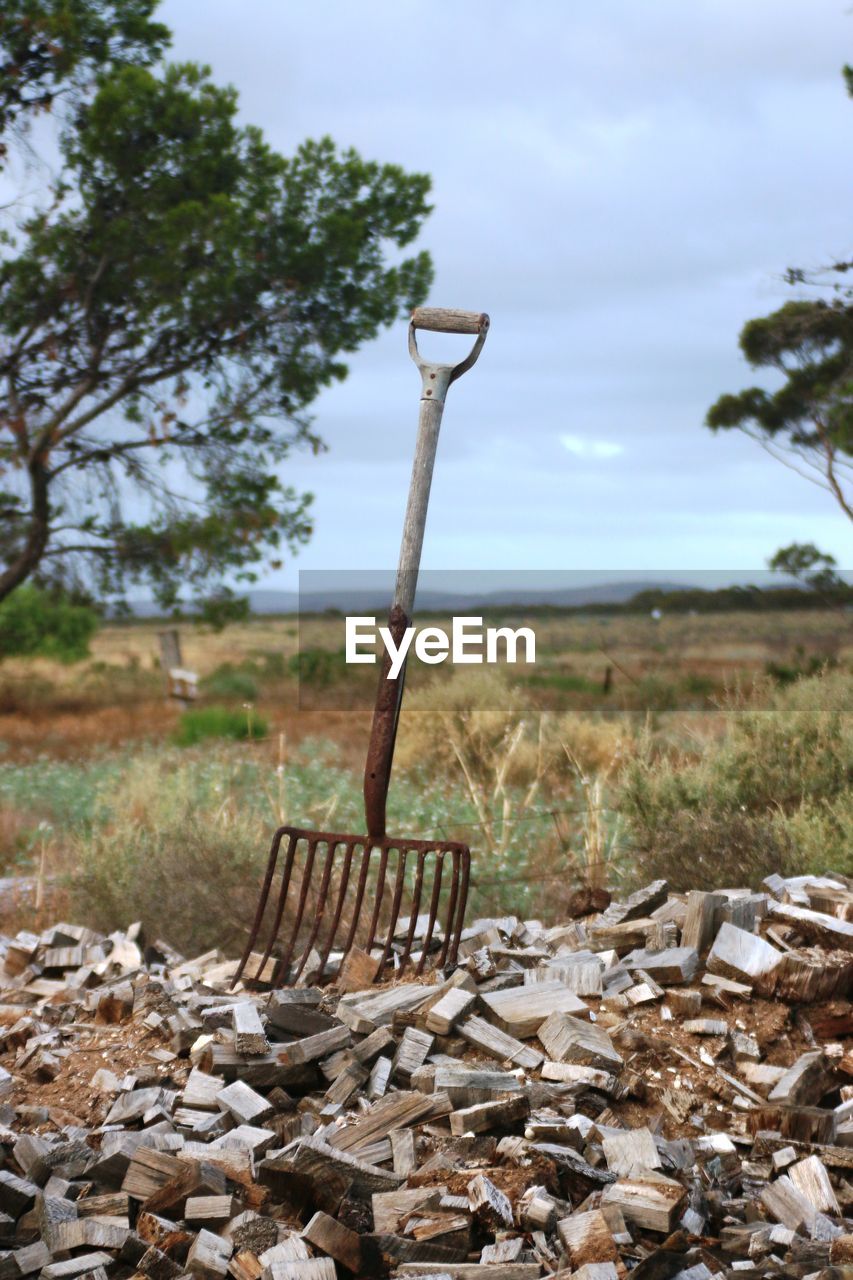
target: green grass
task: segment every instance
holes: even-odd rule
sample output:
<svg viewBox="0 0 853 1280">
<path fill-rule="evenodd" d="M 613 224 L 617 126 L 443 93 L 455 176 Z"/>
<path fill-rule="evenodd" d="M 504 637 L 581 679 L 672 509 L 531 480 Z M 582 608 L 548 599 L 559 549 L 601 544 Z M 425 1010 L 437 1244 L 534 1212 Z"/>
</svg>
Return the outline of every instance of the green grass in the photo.
<svg viewBox="0 0 853 1280">
<path fill-rule="evenodd" d="M 229 707 L 212 705 L 189 709 L 183 713 L 173 736 L 175 744 L 182 747 L 190 747 L 209 739 L 228 739 L 236 741 L 265 738 L 267 731 L 267 722 L 249 707 L 239 710 Z"/>
</svg>

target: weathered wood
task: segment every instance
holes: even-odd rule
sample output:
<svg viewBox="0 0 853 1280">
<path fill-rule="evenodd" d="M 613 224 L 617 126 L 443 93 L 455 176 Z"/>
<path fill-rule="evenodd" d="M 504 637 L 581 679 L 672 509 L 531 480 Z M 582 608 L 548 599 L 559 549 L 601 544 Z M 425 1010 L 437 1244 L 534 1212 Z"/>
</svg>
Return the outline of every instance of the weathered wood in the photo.
<svg viewBox="0 0 853 1280">
<path fill-rule="evenodd" d="M 526 1070 L 534 1070 L 542 1063 L 543 1055 L 533 1047 L 529 1046 L 477 1016 L 473 1016 L 460 1023 L 456 1029 L 457 1033 L 476 1048 L 501 1062 L 507 1061 Z"/>
<path fill-rule="evenodd" d="M 227 1194 L 220 1196 L 195 1196 L 187 1198 L 184 1211 L 184 1217 L 189 1222 L 220 1222 L 224 1223 L 233 1218 L 237 1208 L 237 1203 L 233 1196 Z"/>
<path fill-rule="evenodd" d="M 481 1173 L 473 1178 L 468 1185 L 468 1202 L 470 1210 L 481 1229 L 492 1231 L 513 1227 L 513 1215 L 512 1206 L 508 1197 L 494 1185 L 492 1181 Z"/>
<path fill-rule="evenodd" d="M 542 1064 L 541 1073 L 542 1080 L 593 1088 L 605 1093 L 613 1093 L 617 1085 L 616 1076 L 606 1071 L 576 1063 L 546 1061 Z"/>
<path fill-rule="evenodd" d="M 834 947 L 847 952 L 853 951 L 853 922 L 830 915 L 796 906 L 770 901 L 769 906 L 770 916 L 792 926 L 802 936 L 829 948 Z"/>
<path fill-rule="evenodd" d="M 0 1175 L 0 1209 L 7 1212 L 14 1218 L 18 1218 L 33 1206 L 40 1190 L 38 1186 L 26 1179 L 19 1177 L 7 1170 L 1 1170 Z"/>
<path fill-rule="evenodd" d="M 191 1274 L 199 1276 L 206 1280 L 218 1280 L 226 1275 L 228 1262 L 232 1252 L 231 1242 L 214 1233 L 202 1228 L 198 1233 L 187 1255 L 186 1268 Z"/>
<path fill-rule="evenodd" d="M 638 1172 L 661 1168 L 661 1161 L 653 1136 L 647 1126 L 623 1131 L 609 1132 L 602 1137 L 602 1145 L 608 1169 L 617 1174 L 630 1176 Z M 605 1259 L 586 1259 L 592 1261 Z"/>
<path fill-rule="evenodd" d="M 618 1250 L 608 1223 L 601 1210 L 591 1210 L 574 1214 L 557 1222 L 557 1231 L 560 1241 L 567 1253 L 572 1269 L 576 1272 L 580 1267 L 592 1263 L 621 1262 Z"/>
<path fill-rule="evenodd" d="M 512 988 L 482 995 L 481 1000 L 488 1008 L 499 1028 L 510 1035 L 523 1039 L 532 1037 L 550 1014 L 558 1012 L 588 1016 L 588 1010 L 584 1002 L 561 981 L 553 980 L 528 987 Z"/>
<path fill-rule="evenodd" d="M 639 1176 L 620 1178 L 602 1191 L 602 1205 L 611 1205 L 619 1208 L 626 1221 L 646 1230 L 668 1233 L 672 1230 L 677 1215 L 686 1197 L 685 1188 L 678 1182 L 662 1175 L 650 1172 Z"/>
<path fill-rule="evenodd" d="M 760 1190 L 759 1197 L 762 1205 L 771 1218 L 794 1231 L 799 1231 L 804 1228 L 809 1229 L 815 1218 L 816 1212 L 809 1200 L 795 1187 L 787 1175 L 782 1175 L 772 1183 L 765 1186 Z"/>
<path fill-rule="evenodd" d="M 283 1066 L 294 1067 L 317 1061 L 340 1049 L 347 1047 L 352 1043 L 352 1034 L 347 1026 L 341 1026 L 298 1040 L 278 1050 L 276 1057 Z"/>
<path fill-rule="evenodd" d="M 437 1263 L 415 1262 L 413 1263 L 401 1263 L 396 1269 L 397 1276 L 433 1276 L 438 1280 L 439 1276 L 448 1276 L 450 1280 L 538 1280 L 541 1274 L 540 1263 L 518 1263 L 491 1265 L 486 1269 L 481 1263 Z"/>
<path fill-rule="evenodd" d="M 622 1059 L 606 1032 L 599 1025 L 583 1021 L 561 1012 L 555 1012 L 539 1027 L 538 1038 L 543 1045 L 549 1058 L 557 1062 L 572 1062 L 606 1071 L 621 1068 Z"/>
<path fill-rule="evenodd" d="M 772 990 L 772 977 L 782 958 L 782 953 L 758 936 L 744 931 L 725 921 L 719 929 L 706 962 L 708 971 L 739 981 L 746 981 L 763 991 Z"/>
<path fill-rule="evenodd" d="M 597 926 L 613 926 L 647 917 L 666 902 L 669 889 L 668 883 L 664 880 L 657 880 L 632 893 L 625 901 L 612 902 L 598 918 Z"/>
<path fill-rule="evenodd" d="M 422 1124 L 449 1114 L 452 1108 L 449 1098 L 443 1092 L 427 1095 L 417 1092 L 402 1091 L 390 1094 L 374 1103 L 366 1113 L 353 1121 L 338 1128 L 329 1138 L 329 1145 L 337 1150 L 354 1152 L 395 1130 Z"/>
<path fill-rule="evenodd" d="M 693 947 L 679 946 L 657 951 L 652 951 L 644 948 L 632 951 L 622 959 L 622 965 L 629 970 L 642 969 L 656 981 L 664 985 L 676 985 L 691 981 L 698 969 L 698 953 Z"/>
<path fill-rule="evenodd" d="M 841 1210 L 824 1165 L 815 1154 L 789 1166 L 788 1175 L 794 1187 L 806 1198 L 816 1211 L 840 1216 Z"/>
<path fill-rule="evenodd" d="M 376 1029 L 352 1047 L 351 1053 L 355 1060 L 366 1065 L 371 1064 L 376 1058 L 390 1050 L 396 1048 L 396 1040 L 391 1030 L 384 1026 Z"/>
<path fill-rule="evenodd" d="M 341 993 L 360 991 L 371 986 L 377 977 L 381 962 L 381 953 L 373 956 L 354 946 L 345 956 L 335 982 Z"/>
<path fill-rule="evenodd" d="M 139 1147 L 130 1162 L 121 1187 L 122 1192 L 133 1198 L 144 1202 L 185 1170 L 185 1166 L 174 1155 L 147 1147 Z"/>
<path fill-rule="evenodd" d="M 432 1048 L 435 1038 L 430 1034 L 413 1027 L 407 1027 L 399 1042 L 392 1061 L 392 1076 L 407 1082 L 415 1070 L 422 1065 Z"/>
<path fill-rule="evenodd" d="M 362 1270 L 362 1252 L 359 1235 L 326 1213 L 319 1211 L 313 1215 L 301 1234 L 311 1244 L 325 1254 L 334 1259 L 354 1274 L 359 1274 Z"/>
<path fill-rule="evenodd" d="M 40 1273 L 40 1280 L 70 1280 L 113 1265 L 113 1259 L 111 1255 L 103 1251 L 95 1251 L 61 1261 L 55 1261 L 43 1267 Z"/>
<path fill-rule="evenodd" d="M 238 1053 L 249 1055 L 267 1053 L 270 1047 L 259 1012 L 253 1002 L 247 1001 L 235 1004 L 232 1009 L 232 1015 L 235 1047 Z"/>
<path fill-rule="evenodd" d="M 823 1055 L 819 1050 L 800 1055 L 772 1088 L 768 1096 L 769 1102 L 791 1105 L 808 1105 L 818 1102 L 826 1090 L 828 1081 Z"/>
<path fill-rule="evenodd" d="M 182 1099 L 183 1105 L 190 1109 L 215 1111 L 218 1109 L 217 1096 L 226 1083 L 223 1076 L 208 1074 L 195 1066 L 191 1071 L 183 1090 Z"/>
<path fill-rule="evenodd" d="M 392 1152 L 392 1161 L 394 1172 L 404 1177 L 408 1176 L 417 1166 L 414 1132 L 410 1129 L 399 1129 L 391 1132 L 390 1137 Z"/>
<path fill-rule="evenodd" d="M 427 998 L 431 992 L 440 990 L 437 984 L 431 988 L 418 983 L 401 983 L 383 990 L 361 992 L 343 996 L 341 1002 L 356 1010 L 377 1027 L 391 1024 L 395 1014 L 413 1009 Z"/>
<path fill-rule="evenodd" d="M 687 908 L 681 935 L 681 945 L 695 950 L 700 954 L 704 953 L 710 945 L 718 927 L 720 913 L 726 901 L 724 894 L 699 891 L 689 891 L 687 898 Z"/>
<path fill-rule="evenodd" d="M 268 1100 L 239 1079 L 217 1091 L 216 1100 L 219 1107 L 233 1116 L 239 1124 L 255 1125 L 272 1116 L 274 1109 Z"/>
<path fill-rule="evenodd" d="M 428 1203 L 433 1202 L 448 1190 L 445 1184 L 433 1186 L 407 1188 L 386 1192 L 380 1192 L 373 1195 L 371 1201 L 375 1232 L 382 1234 L 395 1234 L 400 1231 L 407 1218 Z"/>
<path fill-rule="evenodd" d="M 281 1153 L 267 1156 L 261 1164 L 260 1169 L 268 1174 L 294 1173 L 300 1179 L 311 1184 L 314 1194 L 322 1193 L 323 1185 L 331 1178 L 337 1178 L 351 1194 L 358 1196 L 370 1195 L 374 1192 L 398 1187 L 403 1180 L 400 1176 L 365 1163 L 345 1150 L 331 1146 L 315 1137 L 306 1137 Z"/>
<path fill-rule="evenodd" d="M 392 1060 L 387 1057 L 379 1057 L 372 1067 L 365 1091 L 368 1098 L 376 1100 L 384 1096 L 390 1080 L 392 1065 Z"/>
<path fill-rule="evenodd" d="M 452 1112 L 449 1117 L 451 1133 L 458 1136 L 468 1133 L 481 1133 L 493 1129 L 498 1131 L 526 1118 L 530 1111 L 529 1098 L 523 1093 L 520 1097 L 511 1097 L 505 1100 L 479 1104 Z"/>
<path fill-rule="evenodd" d="M 440 1035 L 448 1035 L 458 1021 L 468 1015 L 478 999 L 477 994 L 457 987 L 449 990 L 439 998 L 426 1015 L 425 1026 L 427 1031 Z"/>
<path fill-rule="evenodd" d="M 463 1065 L 440 1066 L 435 1069 L 434 1086 L 435 1091 L 446 1093 L 455 1110 L 484 1102 L 495 1101 L 506 1095 L 520 1092 L 524 1086 L 515 1074 L 472 1069 Z"/>
</svg>

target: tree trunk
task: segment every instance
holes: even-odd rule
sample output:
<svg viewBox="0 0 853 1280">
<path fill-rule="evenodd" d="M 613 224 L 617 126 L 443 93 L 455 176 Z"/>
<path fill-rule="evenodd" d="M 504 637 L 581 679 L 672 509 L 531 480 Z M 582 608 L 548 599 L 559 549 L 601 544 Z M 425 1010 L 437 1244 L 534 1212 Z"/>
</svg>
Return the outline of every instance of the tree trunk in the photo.
<svg viewBox="0 0 853 1280">
<path fill-rule="evenodd" d="M 0 574 L 0 603 L 29 577 L 39 564 L 47 546 L 49 535 L 48 475 L 41 460 L 34 460 L 29 466 L 31 498 L 30 527 L 24 546 L 20 553 Z"/>
</svg>

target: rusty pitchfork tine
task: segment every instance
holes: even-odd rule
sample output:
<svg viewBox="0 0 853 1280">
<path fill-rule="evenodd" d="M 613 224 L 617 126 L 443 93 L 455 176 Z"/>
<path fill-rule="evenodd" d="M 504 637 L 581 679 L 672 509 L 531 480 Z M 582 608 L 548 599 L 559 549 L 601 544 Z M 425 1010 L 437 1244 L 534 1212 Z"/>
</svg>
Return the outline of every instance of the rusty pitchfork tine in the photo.
<svg viewBox="0 0 853 1280">
<path fill-rule="evenodd" d="M 256 942 L 264 916 L 282 839 L 287 832 L 287 828 L 281 827 L 274 834 L 257 908 L 247 943 L 231 984 L 232 988 L 241 977 Z M 268 957 L 268 951 L 260 968 L 262 969 Z"/>
<path fill-rule="evenodd" d="M 411 914 L 401 964 L 408 963 L 416 927 L 427 854 L 436 854 L 436 873 L 418 973 L 424 969 L 439 911 L 444 858 L 450 853 L 453 869 L 444 936 L 438 958 L 439 965 L 457 954 L 469 883 L 470 851 L 462 844 L 386 840 L 386 805 L 406 672 L 405 661 L 396 677 L 390 679 L 390 656 L 383 654 L 363 780 L 367 837 L 286 827 L 277 832 L 270 853 L 255 919 L 233 983 L 241 977 L 258 937 L 268 904 L 282 838 L 288 835 L 288 848 L 270 937 L 259 972 L 263 970 L 281 927 L 293 876 L 297 847 L 304 838 L 308 844 L 290 937 L 276 968 L 277 983 L 287 979 L 302 926 L 319 842 L 328 842 L 314 922 L 294 979 L 300 978 L 323 924 L 337 846 L 345 845 L 345 862 L 332 921 L 321 958 L 321 977 L 341 921 L 355 847 L 361 844 L 363 852 L 351 918 L 343 950 L 345 955 L 355 943 L 374 847 L 380 854 L 376 892 L 366 949 L 373 948 L 382 910 L 389 853 L 394 848 L 398 861 L 389 922 L 379 973 L 390 957 L 405 884 L 405 869 L 409 851 L 418 855 Z M 445 397 L 449 386 L 473 366 L 481 351 L 490 326 L 487 314 L 440 308 L 417 308 L 412 314 L 408 335 L 409 351 L 422 377 L 417 439 L 389 626 L 397 644 L 410 621 L 413 611 L 432 476 Z M 456 365 L 427 362 L 419 355 L 416 333 L 418 329 L 476 336 L 468 355 Z"/>
</svg>

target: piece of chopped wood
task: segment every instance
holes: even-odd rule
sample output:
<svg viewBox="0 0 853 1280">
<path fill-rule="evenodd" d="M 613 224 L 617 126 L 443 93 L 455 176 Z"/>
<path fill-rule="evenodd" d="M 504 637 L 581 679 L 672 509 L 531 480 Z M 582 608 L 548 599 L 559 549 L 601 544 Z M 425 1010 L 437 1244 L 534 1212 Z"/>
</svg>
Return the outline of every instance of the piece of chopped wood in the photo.
<svg viewBox="0 0 853 1280">
<path fill-rule="evenodd" d="M 457 1033 L 476 1048 L 501 1062 L 507 1061 L 526 1070 L 534 1070 L 542 1063 L 543 1055 L 533 1047 L 524 1044 L 519 1040 L 479 1017 L 473 1016 L 460 1023 L 456 1029 Z"/>
<path fill-rule="evenodd" d="M 449 1117 L 451 1133 L 458 1136 L 468 1133 L 481 1133 L 493 1129 L 500 1130 L 528 1117 L 530 1110 L 530 1102 L 526 1094 L 504 1100 L 479 1104 L 452 1112 Z"/>
<path fill-rule="evenodd" d="M 706 962 L 708 971 L 739 981 L 744 981 L 757 986 L 763 991 L 772 990 L 772 976 L 782 958 L 782 952 L 758 936 L 738 928 L 725 921 L 719 929 Z"/>
<path fill-rule="evenodd" d="M 236 1052 L 248 1055 L 266 1054 L 270 1047 L 258 1010 L 252 1001 L 242 1001 L 232 1006 L 232 1022 Z"/>
<path fill-rule="evenodd" d="M 680 946 L 654 951 L 644 948 L 634 950 L 624 957 L 622 964 L 627 970 L 643 970 L 657 982 L 666 985 L 675 985 L 691 981 L 698 967 L 698 953 L 693 947 Z"/>
<path fill-rule="evenodd" d="M 394 1056 L 392 1060 L 392 1076 L 407 1082 L 415 1070 L 422 1065 L 430 1051 L 434 1042 L 434 1037 L 430 1034 L 413 1027 L 407 1027 L 399 1042 Z"/>
<path fill-rule="evenodd" d="M 352 1041 L 352 1034 L 348 1027 L 342 1025 L 320 1033 L 293 1042 L 277 1051 L 277 1059 L 283 1066 L 298 1066 L 317 1061 L 338 1050 L 349 1046 Z"/>
<path fill-rule="evenodd" d="M 488 1008 L 498 1027 L 509 1035 L 523 1039 L 533 1037 L 550 1013 L 557 1011 L 588 1016 L 588 1010 L 583 1001 L 560 980 L 554 980 L 529 986 L 487 993 L 481 996 L 481 1000 Z"/>
<path fill-rule="evenodd" d="M 576 1272 L 582 1266 L 595 1263 L 620 1262 L 620 1256 L 610 1228 L 603 1213 L 598 1209 L 576 1213 L 557 1222 L 557 1233 L 570 1261 L 572 1270 Z"/>
<path fill-rule="evenodd" d="M 795 1188 L 808 1200 L 815 1210 L 840 1216 L 841 1210 L 824 1165 L 817 1155 L 812 1155 L 788 1167 L 788 1175 Z"/>
<path fill-rule="evenodd" d="M 404 1177 L 409 1175 L 417 1166 L 414 1132 L 410 1129 L 399 1129 L 391 1132 L 390 1137 L 392 1152 L 392 1161 L 394 1172 Z"/>
<path fill-rule="evenodd" d="M 273 1114 L 274 1109 L 268 1100 L 251 1088 L 241 1080 L 236 1080 L 230 1084 L 219 1090 L 216 1096 L 218 1107 L 232 1115 L 239 1124 L 255 1125 L 262 1122 Z"/>
<path fill-rule="evenodd" d="M 491 1179 L 480 1173 L 468 1183 L 468 1202 L 470 1210 L 482 1230 L 494 1231 L 513 1226 L 513 1211 L 509 1198 L 495 1186 Z"/>
<path fill-rule="evenodd" d="M 362 1270 L 362 1252 L 359 1235 L 326 1213 L 319 1211 L 313 1215 L 301 1234 L 310 1244 L 338 1262 L 352 1273 L 359 1274 Z"/>
<path fill-rule="evenodd" d="M 669 1233 L 672 1229 L 686 1196 L 685 1188 L 678 1182 L 662 1175 L 651 1172 L 646 1174 L 620 1178 L 602 1191 L 602 1205 L 612 1205 L 620 1209 L 626 1221 L 646 1230 Z"/>
<path fill-rule="evenodd" d="M 571 1062 L 607 1071 L 620 1068 L 622 1064 L 622 1057 L 615 1048 L 606 1031 L 597 1024 L 586 1022 L 561 1012 L 555 1012 L 548 1017 L 538 1030 L 538 1038 L 543 1045 L 549 1058 L 557 1062 Z"/>
<path fill-rule="evenodd" d="M 220 1196 L 195 1196 L 187 1198 L 184 1211 L 184 1217 L 187 1222 L 195 1223 L 220 1222 L 224 1223 L 233 1218 L 237 1207 L 237 1203 L 232 1195 L 226 1195 Z"/>
<path fill-rule="evenodd" d="M 436 1001 L 426 1015 L 425 1024 L 426 1030 L 438 1035 L 448 1035 L 458 1021 L 468 1015 L 478 999 L 477 994 L 457 987 L 449 990 Z"/>
<path fill-rule="evenodd" d="M 773 1087 L 768 1096 L 768 1101 L 790 1105 L 807 1105 L 818 1102 L 827 1088 L 827 1075 L 822 1052 L 815 1051 L 800 1055 Z"/>
<path fill-rule="evenodd" d="M 657 1169 L 661 1168 L 661 1160 L 652 1134 L 647 1126 L 623 1131 L 609 1132 L 602 1137 L 602 1145 L 608 1169 L 619 1175 L 631 1175 L 644 1170 Z"/>
</svg>

